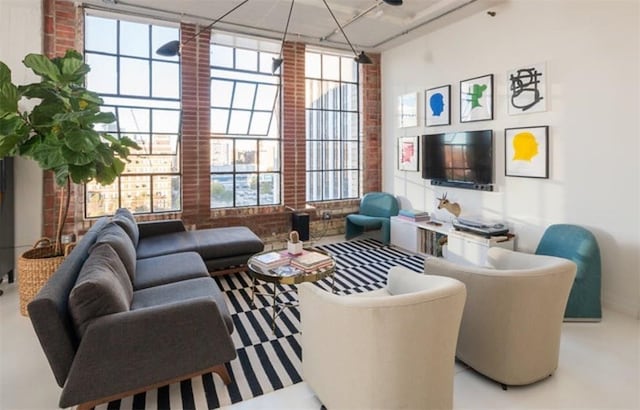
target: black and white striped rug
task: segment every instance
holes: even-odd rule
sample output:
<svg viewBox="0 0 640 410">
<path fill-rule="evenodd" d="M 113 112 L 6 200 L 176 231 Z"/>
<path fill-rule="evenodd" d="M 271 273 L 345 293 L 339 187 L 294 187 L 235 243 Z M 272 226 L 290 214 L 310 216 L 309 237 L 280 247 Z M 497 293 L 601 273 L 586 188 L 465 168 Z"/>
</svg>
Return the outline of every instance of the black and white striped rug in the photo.
<svg viewBox="0 0 640 410">
<path fill-rule="evenodd" d="M 213 409 L 242 401 L 301 382 L 301 347 L 299 343 L 299 313 L 296 307 L 284 309 L 276 321 L 275 333 L 271 328 L 271 301 L 268 296 L 255 295 L 255 307 L 250 306 L 251 298 L 251 280 L 247 272 L 215 278 L 223 291 L 234 322 L 235 330 L 232 337 L 237 348 L 237 358 L 226 366 L 233 382 L 226 386 L 217 375 L 207 374 L 97 407 L 99 409 Z M 401 265 L 419 272 L 423 271 L 423 257 L 392 248 L 372 239 L 364 239 L 319 246 L 336 258 L 335 290 L 342 295 L 379 289 L 385 285 L 389 267 Z M 261 293 L 272 293 L 272 284 L 257 286 L 257 291 Z M 331 287 L 331 279 L 326 279 L 316 284 L 328 291 Z M 282 296 L 293 301 L 297 298 L 294 291 Z M 294 289 L 286 285 L 280 287 L 279 291 Z"/>
</svg>

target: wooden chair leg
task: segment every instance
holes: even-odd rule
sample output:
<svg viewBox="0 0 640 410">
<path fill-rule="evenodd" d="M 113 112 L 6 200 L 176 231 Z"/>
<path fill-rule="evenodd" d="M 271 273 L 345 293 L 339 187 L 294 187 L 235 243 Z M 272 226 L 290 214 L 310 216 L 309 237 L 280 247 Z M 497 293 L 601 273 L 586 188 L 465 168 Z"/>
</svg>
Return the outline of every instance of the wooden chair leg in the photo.
<svg viewBox="0 0 640 410">
<path fill-rule="evenodd" d="M 220 376 L 224 384 L 227 385 L 231 383 L 231 379 L 226 367 L 224 364 L 220 364 L 222 365 L 215 366 L 213 370 L 212 371 Z"/>
</svg>

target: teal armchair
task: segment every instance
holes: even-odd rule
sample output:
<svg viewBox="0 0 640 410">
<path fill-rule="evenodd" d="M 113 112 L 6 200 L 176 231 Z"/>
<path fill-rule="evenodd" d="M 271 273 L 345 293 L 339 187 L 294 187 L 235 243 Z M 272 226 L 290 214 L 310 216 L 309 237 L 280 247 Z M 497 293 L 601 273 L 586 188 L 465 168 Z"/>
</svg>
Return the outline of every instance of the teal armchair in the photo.
<svg viewBox="0 0 640 410">
<path fill-rule="evenodd" d="M 601 321 L 601 262 L 599 246 L 595 237 L 590 231 L 580 226 L 567 224 L 556 224 L 548 227 L 545 231 L 535 253 L 539 255 L 549 255 L 569 259 L 577 264 L 577 271 L 566 308 L 564 318 L 568 321 Z"/>
<path fill-rule="evenodd" d="M 371 192 L 364 195 L 361 201 L 360 206 L 359 213 L 347 215 L 346 220 L 345 237 L 347 240 L 362 234 L 365 229 L 371 230 L 378 229 L 381 231 L 381 241 L 385 244 L 390 243 L 390 217 L 398 215 L 399 209 L 398 201 L 393 195 L 382 192 Z"/>
</svg>

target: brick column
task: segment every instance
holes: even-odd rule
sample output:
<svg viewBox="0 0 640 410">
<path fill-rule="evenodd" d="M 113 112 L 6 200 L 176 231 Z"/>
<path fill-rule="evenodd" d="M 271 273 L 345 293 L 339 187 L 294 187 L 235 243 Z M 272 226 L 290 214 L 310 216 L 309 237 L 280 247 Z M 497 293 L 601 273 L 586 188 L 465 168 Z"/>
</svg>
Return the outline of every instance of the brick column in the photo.
<svg viewBox="0 0 640 410">
<path fill-rule="evenodd" d="M 195 224 L 207 219 L 210 211 L 210 100 L 210 31 L 208 30 L 184 45 L 181 54 L 182 116 L 182 136 L 181 140 L 182 166 L 182 216 L 186 224 Z M 200 28 L 190 24 L 182 24 L 181 29 L 182 42 L 190 39 Z"/>
<path fill-rule="evenodd" d="M 363 151 L 363 184 L 362 189 L 364 193 L 381 190 L 382 161 L 381 146 L 382 142 L 381 137 L 381 85 L 380 66 L 381 58 L 380 54 L 368 54 L 372 60 L 374 64 L 365 65 L 361 65 L 362 109 Z"/>
<path fill-rule="evenodd" d="M 306 201 L 306 144 L 305 140 L 306 130 L 305 95 L 305 43 L 285 42 L 283 51 L 282 80 L 282 114 L 281 118 L 283 154 L 282 161 L 282 178 L 284 189 L 283 204 L 294 209 L 304 208 Z"/>
<path fill-rule="evenodd" d="M 83 40 L 83 13 L 81 9 L 76 7 L 73 2 L 58 0 L 43 0 L 44 54 L 50 57 L 61 56 L 65 54 L 68 49 L 82 50 Z M 60 205 L 60 190 L 57 186 L 52 172 L 43 172 L 43 235 L 53 239 L 55 236 Z M 72 185 L 69 213 L 65 222 L 65 234 L 76 230 L 75 222 L 82 224 L 83 216 L 83 202 L 84 192 L 81 186 Z"/>
</svg>

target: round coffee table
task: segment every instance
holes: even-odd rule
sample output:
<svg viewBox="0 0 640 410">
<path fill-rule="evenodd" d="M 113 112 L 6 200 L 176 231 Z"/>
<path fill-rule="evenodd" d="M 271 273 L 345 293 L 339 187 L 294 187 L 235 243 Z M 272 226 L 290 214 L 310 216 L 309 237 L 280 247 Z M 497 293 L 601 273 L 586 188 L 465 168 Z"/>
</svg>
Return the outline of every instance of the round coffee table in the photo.
<svg viewBox="0 0 640 410">
<path fill-rule="evenodd" d="M 328 253 L 318 249 L 312 248 L 307 248 L 304 250 L 322 253 L 330 258 L 330 263 L 315 270 L 311 271 L 300 271 L 300 273 L 289 275 L 280 275 L 273 269 L 265 269 L 256 264 L 254 258 L 260 255 L 272 252 L 286 252 L 286 249 L 279 249 L 264 251 L 254 255 L 247 261 L 248 272 L 252 279 L 251 296 L 251 304 L 254 305 L 254 298 L 256 293 L 256 282 L 259 280 L 267 283 L 271 283 L 273 288 L 271 293 L 257 293 L 272 298 L 272 331 L 275 332 L 275 321 L 284 308 L 297 306 L 297 302 L 290 302 L 281 300 L 281 295 L 291 292 L 296 292 L 297 288 L 280 291 L 278 289 L 278 285 L 295 285 L 305 282 L 316 282 L 331 276 L 331 291 L 334 292 L 336 263 L 334 258 Z M 290 265 L 288 263 L 280 266 Z"/>
</svg>

